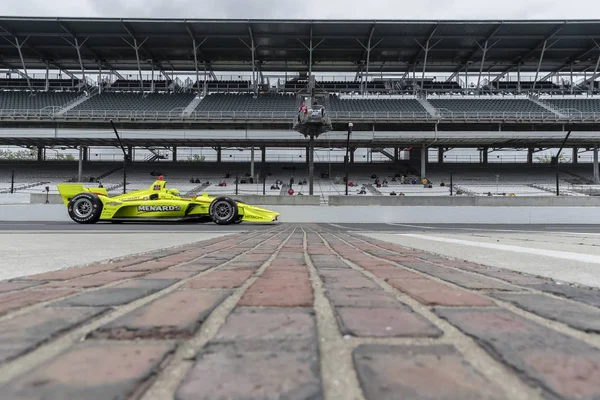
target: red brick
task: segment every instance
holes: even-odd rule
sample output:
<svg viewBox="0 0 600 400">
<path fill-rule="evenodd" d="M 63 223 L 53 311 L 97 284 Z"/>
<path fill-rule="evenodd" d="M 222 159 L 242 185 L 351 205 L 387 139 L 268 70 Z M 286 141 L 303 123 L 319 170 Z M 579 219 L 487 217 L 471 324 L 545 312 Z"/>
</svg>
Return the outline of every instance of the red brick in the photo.
<svg viewBox="0 0 600 400">
<path fill-rule="evenodd" d="M 333 306 L 366 307 L 384 307 L 386 308 L 399 307 L 401 304 L 399 300 L 380 289 L 326 289 L 325 295 Z"/>
<path fill-rule="evenodd" d="M 181 383 L 175 394 L 176 400 L 220 399 L 323 399 L 318 351 L 315 345 L 296 341 L 284 341 L 266 345 L 262 347 L 241 343 L 208 345 L 195 359 L 195 364 Z"/>
<path fill-rule="evenodd" d="M 372 267 L 368 266 L 363 267 L 372 273 L 379 278 L 384 280 L 395 279 L 406 279 L 404 280 L 413 279 L 424 279 L 423 275 L 401 268 L 391 266 L 383 267 Z"/>
<path fill-rule="evenodd" d="M 183 286 L 185 288 L 197 289 L 210 288 L 223 288 L 225 289 L 241 287 L 245 281 L 252 276 L 254 270 L 227 270 L 210 272 L 202 276 L 193 279 Z"/>
<path fill-rule="evenodd" d="M 58 335 L 81 324 L 102 313 L 108 308 L 94 308 L 90 307 L 80 308 L 62 308 L 46 307 L 5 321 L 0 324 L 0 364 L 1 364 L 25 353 L 52 339 Z"/>
<path fill-rule="evenodd" d="M 523 309 L 548 319 L 559 321 L 576 329 L 594 333 L 600 333 L 600 310 L 596 308 L 579 303 L 558 299 L 541 294 L 535 293 L 497 293 L 490 296 L 512 303 Z"/>
<path fill-rule="evenodd" d="M 475 289 L 479 290 L 484 289 L 491 290 L 514 291 L 520 289 L 512 285 L 494 280 L 480 275 L 450 269 L 432 264 L 420 262 L 421 263 L 404 263 L 403 265 L 438 278 L 469 289 Z"/>
<path fill-rule="evenodd" d="M 494 306 L 494 302 L 477 294 L 453 287 L 425 278 L 422 279 L 412 279 L 408 280 L 396 279 L 389 279 L 388 283 L 392 286 L 414 298 L 421 303 L 428 305 L 459 306 Z"/>
<path fill-rule="evenodd" d="M 489 380 L 468 363 L 455 347 L 448 345 L 414 346 L 405 345 L 366 344 L 358 346 L 353 352 L 353 360 L 361 387 L 367 400 L 418 399 L 436 399 L 459 400 L 470 399 L 503 400 L 508 398 L 501 387 Z"/>
<path fill-rule="evenodd" d="M 288 307 L 311 307 L 313 303 L 313 292 L 309 280 L 270 279 L 266 278 L 258 278 L 248 289 L 244 294 L 238 303 L 239 306 Z"/>
<path fill-rule="evenodd" d="M 261 267 L 264 262 L 258 261 L 249 261 L 245 260 L 243 261 L 233 261 L 222 267 L 223 270 L 230 269 L 253 269 L 255 270 Z"/>
<path fill-rule="evenodd" d="M 149 261 L 131 266 L 122 268 L 121 267 L 120 271 L 155 271 L 165 269 L 171 266 L 178 264 L 179 263 L 169 261 L 164 259 Z"/>
<path fill-rule="evenodd" d="M 262 274 L 261 278 L 287 279 L 296 280 L 309 280 L 309 275 L 308 270 L 304 267 L 278 268 L 274 268 L 270 267 Z"/>
<path fill-rule="evenodd" d="M 46 290 L 33 290 L 13 292 L 2 294 L 0 294 L 0 316 L 14 310 L 47 301 L 64 297 L 76 293 L 76 290 L 66 289 L 55 289 L 53 290 L 50 289 Z"/>
<path fill-rule="evenodd" d="M 8 399 L 40 398 L 51 399 L 121 399 L 132 398 L 134 393 L 146 384 L 173 349 L 173 344 L 167 343 L 140 344 L 130 343 L 95 343 L 85 342 L 34 369 L 22 377 L 11 381 L 2 390 L 2 396 Z"/>
<path fill-rule="evenodd" d="M 442 335 L 442 331 L 424 318 L 406 307 L 386 308 L 367 308 L 345 307 L 336 307 L 335 310 L 341 333 L 361 337 L 438 337 Z"/>
<path fill-rule="evenodd" d="M 540 387 L 544 393 L 543 398 L 580 399 L 593 399 L 600 398 L 600 350 L 570 336 L 564 335 L 506 310 L 497 309 L 435 309 L 436 314 L 447 320 L 463 332 L 472 337 L 492 356 L 511 367 L 521 375 L 524 381 L 534 387 Z"/>
<path fill-rule="evenodd" d="M 166 270 L 146 275 L 145 276 L 146 279 L 177 279 L 181 280 L 189 278 L 198 274 L 198 272 L 192 271 L 184 271 L 178 270 L 168 269 Z"/>
<path fill-rule="evenodd" d="M 380 289 L 380 287 L 374 282 L 358 271 L 353 270 L 335 269 L 319 269 L 318 272 L 322 279 L 326 288 L 331 289 Z"/>
<path fill-rule="evenodd" d="M 32 287 L 38 286 L 47 283 L 42 281 L 5 281 L 0 283 L 0 293 L 4 293 L 12 291 L 26 289 Z"/>
<path fill-rule="evenodd" d="M 118 272 L 110 271 L 82 277 L 67 281 L 52 282 L 44 287 L 62 287 L 85 288 L 96 287 L 123 280 L 124 280 L 142 275 L 144 274 L 140 272 Z"/>
<path fill-rule="evenodd" d="M 302 308 L 287 309 L 273 308 L 236 307 L 219 330 L 213 341 L 221 343 L 229 342 L 250 341 L 289 340 L 316 340 L 317 334 L 315 317 L 312 309 Z"/>
<path fill-rule="evenodd" d="M 39 274 L 18 278 L 21 280 L 35 280 L 44 281 L 67 280 L 110 270 L 116 269 L 120 266 L 113 264 L 100 264 L 102 265 L 97 265 L 82 267 L 75 267 Z"/>
<path fill-rule="evenodd" d="M 222 292 L 218 291 L 184 290 L 178 290 L 161 297 L 142 307 L 130 312 L 115 320 L 101 327 L 93 333 L 93 337 L 104 337 L 129 340 L 144 338 L 162 339 L 189 338 L 194 334 L 200 325 L 216 307 L 230 295 L 231 291 Z"/>
<path fill-rule="evenodd" d="M 162 279 L 153 279 L 135 278 L 128 281 L 109 288 L 102 288 L 92 291 L 85 291 L 68 299 L 63 300 L 57 303 L 56 306 L 65 307 L 90 306 L 117 306 L 125 304 L 147 296 L 164 289 L 172 285 L 177 282 L 176 280 Z"/>
<path fill-rule="evenodd" d="M 600 291 L 596 288 L 575 287 L 563 284 L 558 284 L 554 282 L 548 282 L 543 284 L 525 285 L 528 287 L 537 290 L 550 293 L 590 305 L 597 307 L 600 307 Z"/>
</svg>

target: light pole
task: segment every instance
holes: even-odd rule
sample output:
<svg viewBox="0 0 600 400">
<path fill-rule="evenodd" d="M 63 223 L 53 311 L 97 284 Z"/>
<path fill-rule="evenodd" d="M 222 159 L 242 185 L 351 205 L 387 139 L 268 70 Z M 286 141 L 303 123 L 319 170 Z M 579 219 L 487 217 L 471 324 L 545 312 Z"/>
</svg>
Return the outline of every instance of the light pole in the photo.
<svg viewBox="0 0 600 400">
<path fill-rule="evenodd" d="M 348 170 L 349 154 L 349 150 L 350 136 L 352 131 L 353 123 L 349 121 L 348 126 L 347 138 L 346 147 L 346 154 L 344 159 L 345 175 L 345 195 L 348 196 Z"/>
</svg>

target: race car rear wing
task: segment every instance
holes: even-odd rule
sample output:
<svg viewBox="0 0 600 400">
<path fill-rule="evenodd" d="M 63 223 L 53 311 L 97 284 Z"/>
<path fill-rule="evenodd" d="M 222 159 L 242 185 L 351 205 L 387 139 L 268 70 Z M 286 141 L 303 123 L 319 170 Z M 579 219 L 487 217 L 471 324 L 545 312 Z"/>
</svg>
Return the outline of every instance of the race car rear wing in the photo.
<svg viewBox="0 0 600 400">
<path fill-rule="evenodd" d="M 57 185 L 59 193 L 66 207 L 67 207 L 70 200 L 76 195 L 83 192 L 87 192 L 96 194 L 100 196 L 108 196 L 107 190 L 104 188 L 100 188 L 96 187 L 88 188 L 85 187 L 81 184 L 74 184 L 59 184 Z"/>
</svg>

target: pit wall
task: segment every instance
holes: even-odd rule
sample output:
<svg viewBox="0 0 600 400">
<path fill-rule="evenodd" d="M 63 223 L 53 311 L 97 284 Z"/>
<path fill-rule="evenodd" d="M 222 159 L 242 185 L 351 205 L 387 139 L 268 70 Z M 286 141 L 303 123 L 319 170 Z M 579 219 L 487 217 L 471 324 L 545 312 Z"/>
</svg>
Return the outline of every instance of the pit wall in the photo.
<svg viewBox="0 0 600 400">
<path fill-rule="evenodd" d="M 600 224 L 600 207 L 580 206 L 535 206 L 518 206 L 514 207 L 498 206 L 417 206 L 401 207 L 347 206 L 329 206 L 267 205 L 253 203 L 258 206 L 262 206 L 281 213 L 280 222 L 297 223 L 323 223 L 344 224 L 355 223 L 438 224 L 502 224 L 506 225 L 541 224 Z M 47 204 L 14 204 L 12 205 L 0 205 L 0 221 L 53 222 L 61 221 L 76 224 L 69 219 L 65 205 Z"/>
</svg>

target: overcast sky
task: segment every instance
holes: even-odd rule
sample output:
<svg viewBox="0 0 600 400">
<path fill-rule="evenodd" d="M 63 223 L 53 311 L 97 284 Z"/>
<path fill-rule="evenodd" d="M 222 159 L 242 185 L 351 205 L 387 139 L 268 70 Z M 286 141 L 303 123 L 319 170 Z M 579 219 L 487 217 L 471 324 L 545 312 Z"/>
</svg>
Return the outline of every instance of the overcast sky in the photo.
<svg viewBox="0 0 600 400">
<path fill-rule="evenodd" d="M 219 0 L 26 0 L 22 1 L 8 0 L 0 0 L 0 15 L 5 16 L 93 17 L 154 18 L 255 18 L 306 19 L 568 19 L 592 19 L 600 17 L 600 2 L 595 0 L 572 0 L 568 2 L 540 0 L 394 0 Z"/>
</svg>

